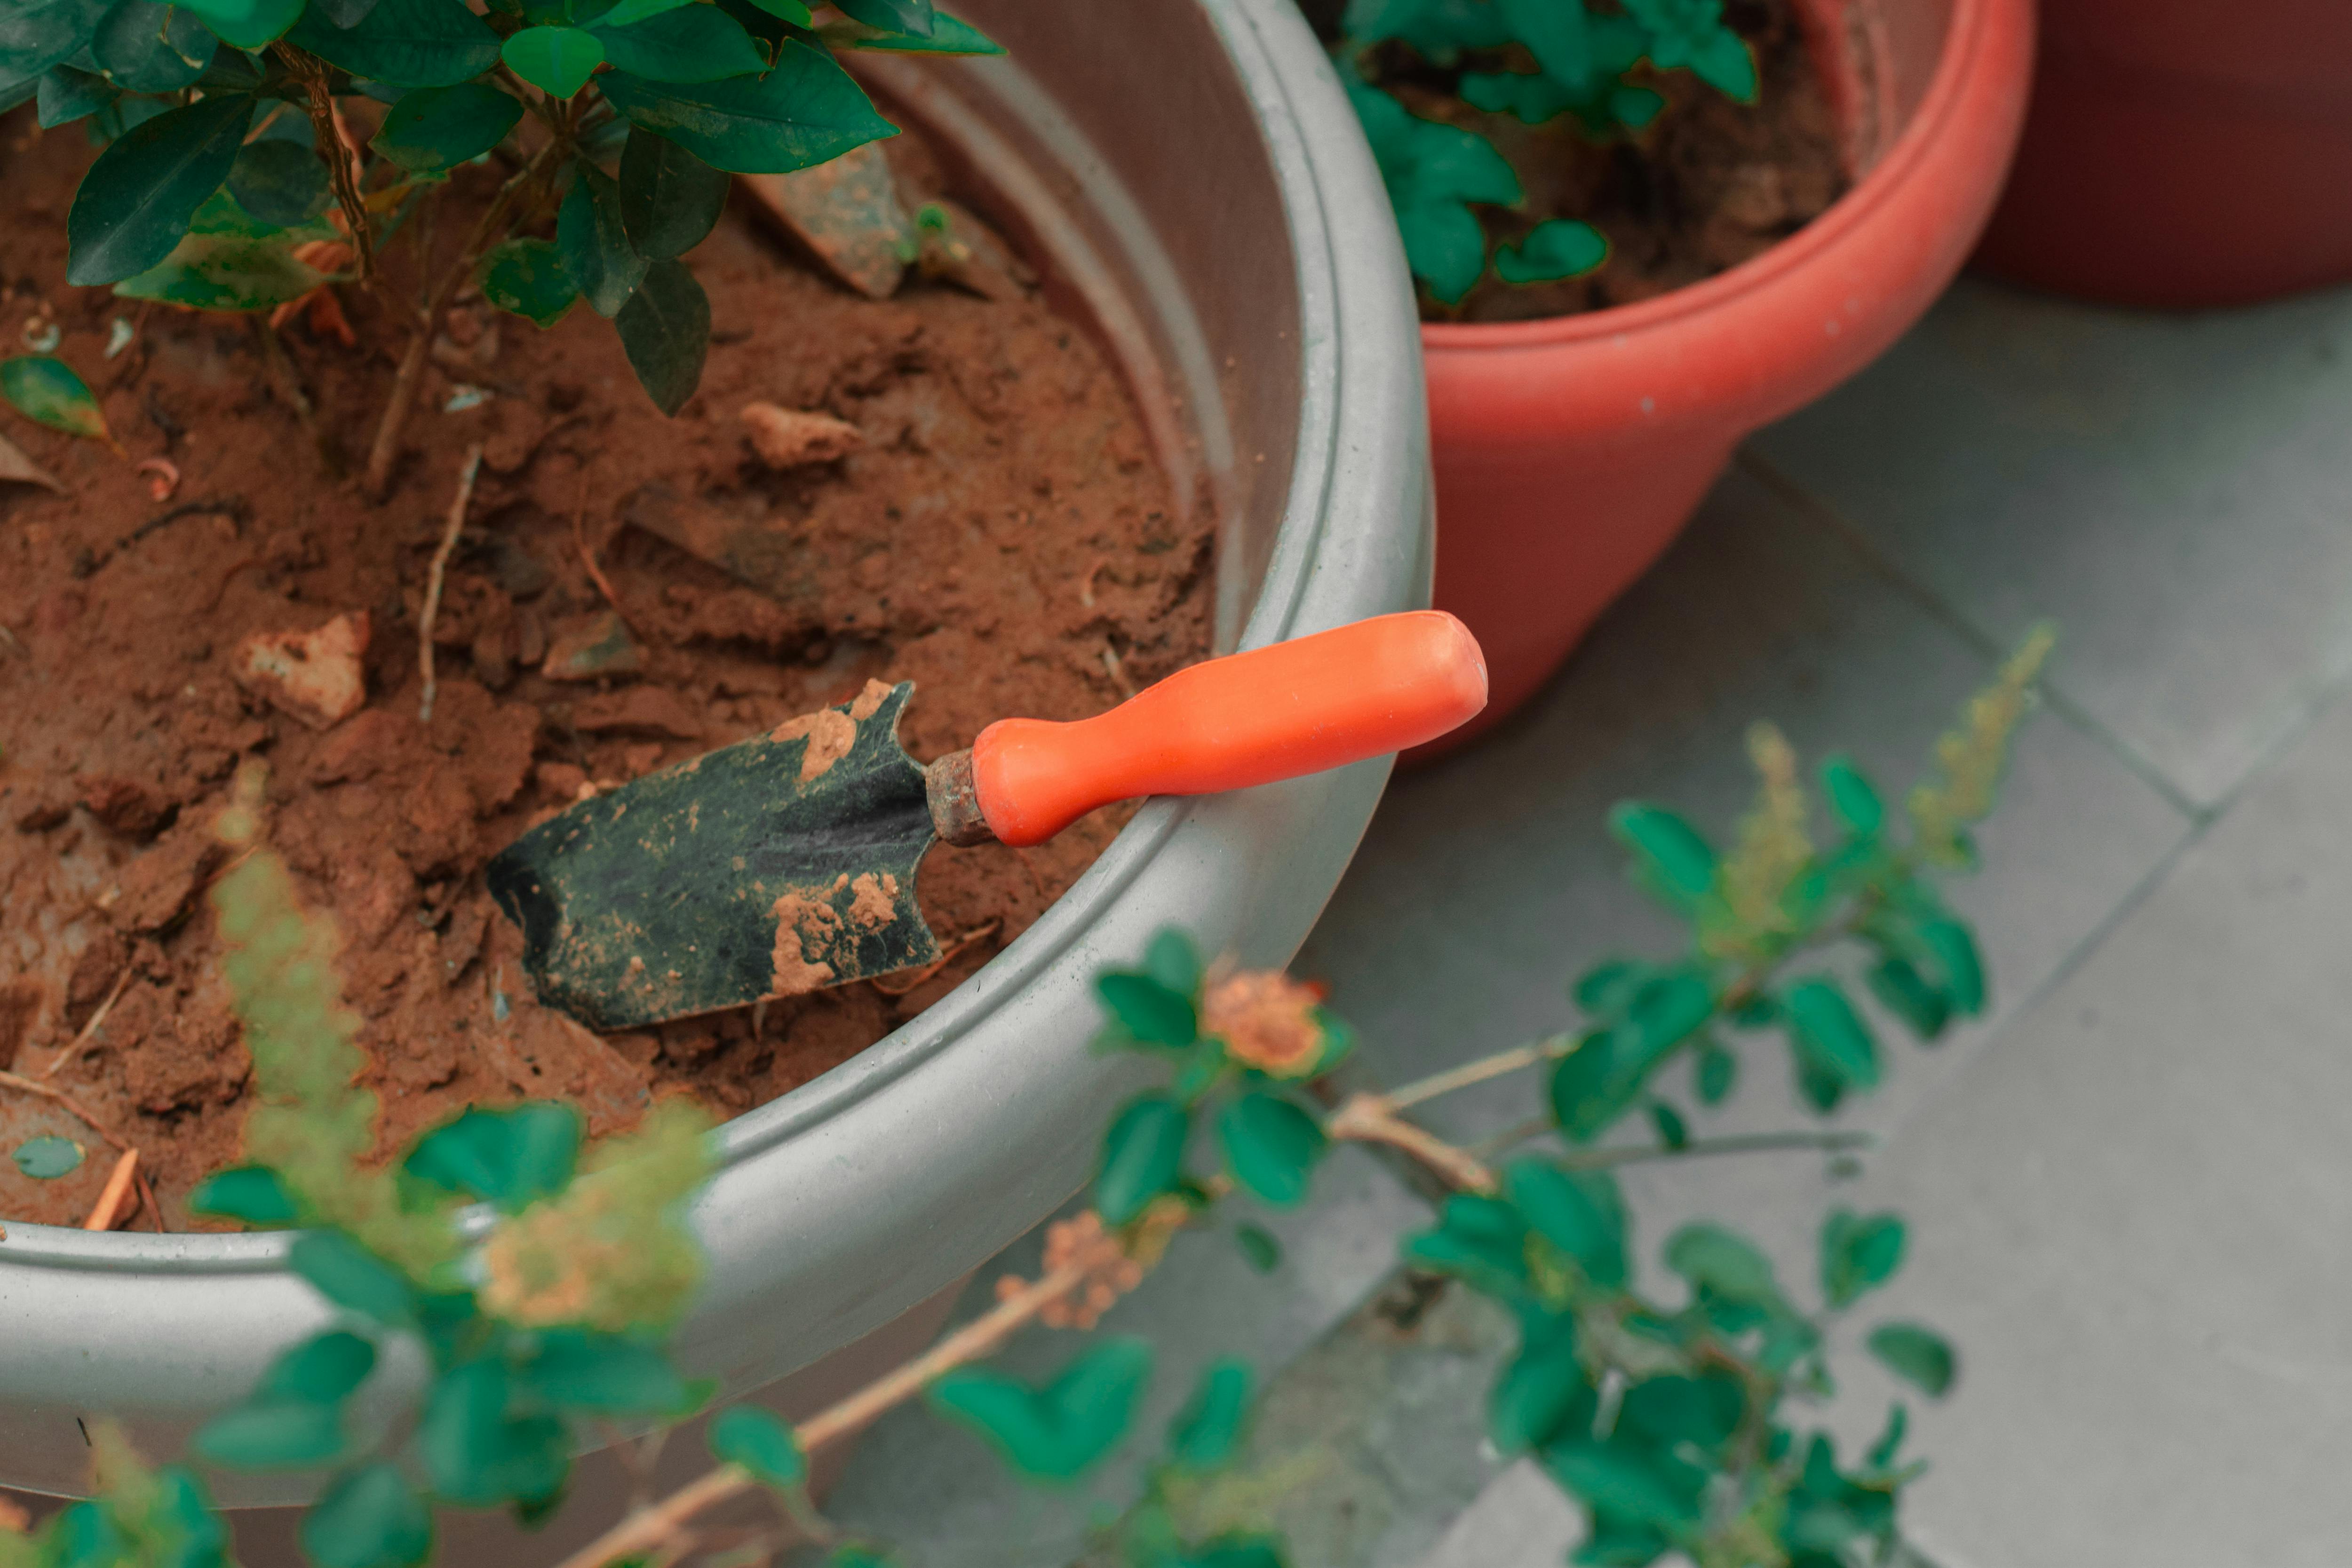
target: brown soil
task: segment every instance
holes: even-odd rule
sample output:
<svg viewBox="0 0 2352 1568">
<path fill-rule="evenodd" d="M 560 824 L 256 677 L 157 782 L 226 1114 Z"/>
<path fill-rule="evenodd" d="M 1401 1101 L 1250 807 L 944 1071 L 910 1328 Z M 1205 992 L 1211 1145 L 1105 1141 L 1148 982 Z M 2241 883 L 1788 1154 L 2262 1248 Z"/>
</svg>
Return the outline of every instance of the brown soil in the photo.
<svg viewBox="0 0 2352 1568">
<path fill-rule="evenodd" d="M 1124 814 L 1101 812 L 1037 851 L 935 849 L 921 875 L 921 904 L 955 959 L 909 989 L 901 976 L 738 1012 L 602 1039 L 531 1003 L 517 962 L 519 936 L 483 892 L 482 864 L 520 831 L 593 785 L 622 781 L 856 694 L 870 677 L 920 683 L 903 733 L 919 759 L 962 746 L 1000 716 L 1086 716 L 1207 651 L 1211 528 L 1175 513 L 1125 384 L 1084 332 L 1034 300 L 992 302 L 914 280 L 887 303 L 854 297 L 732 212 L 690 261 L 711 297 L 715 342 L 698 393 L 672 422 L 637 390 L 611 328 L 582 308 L 550 332 L 475 305 L 451 311 L 387 505 L 330 476 L 242 319 L 152 310 L 124 356 L 105 358 L 110 322 L 132 306 L 63 282 L 66 210 L 90 149 L 78 128 L 38 135 L 26 110 L 0 122 L 0 329 L 54 322 L 132 459 L 168 457 L 181 477 L 168 505 L 122 457 L 5 415 L 4 431 L 71 492 L 0 486 L 0 1068 L 44 1073 L 120 987 L 102 1024 L 52 1081 L 140 1152 L 175 1227 L 190 1184 L 236 1158 L 249 1065 L 220 979 L 214 917 L 201 893 L 220 865 L 208 829 L 242 758 L 268 763 L 272 841 L 346 939 L 345 984 L 385 1104 L 385 1148 L 467 1103 L 561 1094 L 582 1102 L 595 1133 L 629 1124 L 656 1093 L 687 1091 L 724 1114 L 751 1108 L 835 1066 L 923 1009 L 1035 919 L 1109 841 Z M 230 653 L 249 634 L 302 632 L 364 611 L 366 707 L 318 731 L 233 680 Z M 358 350 L 290 323 L 283 339 L 323 431 L 356 455 L 389 384 L 402 331 L 366 290 L 342 289 Z M 0 1218 L 79 1224 L 111 1163 L 87 1126 L 54 1103 L 0 1084 L 0 1152 L 52 1131 L 89 1145 L 93 1156 L 68 1178 L 35 1183 L 0 1158 Z M 755 401 L 846 420 L 865 440 L 849 456 L 775 474 L 757 461 L 738 411 Z M 793 563 L 790 593 L 761 593 L 630 520 L 658 514 L 674 538 L 699 524 L 767 528 Z M 645 646 L 635 675 L 563 682 L 539 673 L 548 649 L 593 636 L 605 605 L 574 540 L 584 536 Z M 429 563 L 468 445 L 487 452 L 437 620 L 438 705 L 420 723 L 417 628 Z M 479 203 L 496 175 L 466 170 L 454 200 Z M 394 287 L 413 289 L 405 242 L 389 258 Z M 445 413 L 461 385 L 490 392 L 477 407 Z M 442 217 L 445 250 L 471 219 Z"/>
<path fill-rule="evenodd" d="M 1804 33 L 1785 0 L 1732 0 L 1726 16 L 1757 52 L 1761 84 L 1757 104 L 1738 105 L 1679 70 L 1649 79 L 1669 104 L 1640 136 L 1604 143 L 1589 141 L 1571 116 L 1532 128 L 1507 115 L 1484 113 L 1448 95 L 1453 71 L 1391 83 L 1417 114 L 1465 126 L 1489 137 L 1519 175 L 1527 198 L 1522 211 L 1477 207 L 1491 246 L 1512 242 L 1548 218 L 1582 219 L 1599 228 L 1611 244 L 1610 258 L 1586 277 L 1517 287 L 1490 275 L 1454 310 L 1423 302 L 1425 319 L 1504 321 L 1555 317 L 1640 301 L 1697 282 L 1759 255 L 1825 211 L 1849 186 L 1843 138 Z M 1473 68 L 1496 68 L 1496 61 L 1473 61 Z"/>
</svg>

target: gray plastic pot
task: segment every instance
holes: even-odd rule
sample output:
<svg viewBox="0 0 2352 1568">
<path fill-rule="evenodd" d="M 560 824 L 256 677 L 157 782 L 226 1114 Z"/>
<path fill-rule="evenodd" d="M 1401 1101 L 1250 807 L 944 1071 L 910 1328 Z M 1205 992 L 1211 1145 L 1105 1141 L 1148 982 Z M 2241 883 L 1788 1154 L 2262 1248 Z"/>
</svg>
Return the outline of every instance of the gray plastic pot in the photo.
<svg viewBox="0 0 2352 1568">
<path fill-rule="evenodd" d="M 992 215 L 1026 237 L 1128 369 L 1181 487 L 1221 519 L 1220 643 L 1253 646 L 1427 601 L 1431 552 L 1429 484 L 1417 325 L 1388 206 L 1370 159 L 1324 56 L 1287 0 L 971 0 L 959 9 L 1011 47 L 1010 59 L 962 63 L 874 57 L 874 85 L 974 168 L 995 194 Z M 1101 1127 L 1130 1084 L 1125 1067 L 1088 1054 L 1095 970 L 1138 956 L 1153 929 L 1172 921 L 1255 965 L 1286 962 L 1308 931 L 1354 851 L 1388 775 L 1383 760 L 1234 796 L 1149 803 L 1073 890 L 1003 954 L 931 1009 L 846 1064 L 723 1128 L 724 1166 L 694 1211 L 710 1260 L 708 1284 L 680 1341 L 686 1362 L 737 1395 L 814 1364 L 946 1290 L 1066 1199 L 1087 1179 Z M 0 1245 L 0 1486 L 72 1495 L 89 1484 L 83 1416 L 117 1416 L 152 1457 L 177 1456 L 190 1430 L 244 1396 L 273 1354 L 325 1321 L 320 1302 L 283 1268 L 283 1238 L 95 1234 L 13 1224 Z M 300 1478 L 221 1476 L 220 1500 L 242 1507 L 300 1500 Z"/>
</svg>

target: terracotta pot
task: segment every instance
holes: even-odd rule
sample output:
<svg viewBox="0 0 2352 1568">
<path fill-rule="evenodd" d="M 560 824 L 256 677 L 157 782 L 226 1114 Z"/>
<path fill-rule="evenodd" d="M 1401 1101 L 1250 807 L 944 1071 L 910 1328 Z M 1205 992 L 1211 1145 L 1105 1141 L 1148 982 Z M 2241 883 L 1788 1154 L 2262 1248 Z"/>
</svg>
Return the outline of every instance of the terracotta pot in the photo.
<svg viewBox="0 0 2352 1568">
<path fill-rule="evenodd" d="M 1434 601 L 1468 622 L 1488 657 L 1492 697 L 1486 714 L 1439 748 L 1491 725 L 1538 691 L 1602 610 L 1655 559 L 1684 525 L 1745 434 L 1819 396 L 1878 355 L 1921 315 L 1962 264 L 1994 200 L 2023 115 L 2033 36 L 2029 0 L 1815 0 L 1807 16 L 1859 178 L 1842 200 L 1785 243 L 1703 283 L 1631 306 L 1526 323 L 1423 325 L 1439 526 Z"/>
<path fill-rule="evenodd" d="M 2163 308 L 2236 304 L 2352 278 L 2352 5 L 2333 0 L 2043 0 L 2042 50 L 2014 174 L 1977 256 L 1979 266 L 2013 281 L 2099 300 Z"/>
</svg>

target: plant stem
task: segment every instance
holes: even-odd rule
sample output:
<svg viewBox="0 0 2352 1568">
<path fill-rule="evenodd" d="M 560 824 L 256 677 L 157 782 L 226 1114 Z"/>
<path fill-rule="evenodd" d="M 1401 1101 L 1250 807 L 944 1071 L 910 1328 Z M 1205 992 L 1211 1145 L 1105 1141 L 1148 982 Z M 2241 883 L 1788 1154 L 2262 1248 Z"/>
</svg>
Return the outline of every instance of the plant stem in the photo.
<svg viewBox="0 0 2352 1568">
<path fill-rule="evenodd" d="M 1391 1110 L 1402 1110 L 1458 1090 L 1567 1054 L 1574 1047 L 1576 1036 L 1560 1034 L 1484 1058 L 1415 1082 L 1381 1096 Z"/>
<path fill-rule="evenodd" d="M 414 334 L 399 367 L 390 396 L 373 439 L 362 483 L 369 497 L 381 501 L 387 491 L 402 431 L 413 405 L 438 314 L 511 216 L 518 195 L 546 172 L 567 143 L 559 138 L 540 150 L 526 165 L 505 182 L 471 232 L 452 267 L 428 290 L 420 304 Z M 429 277 L 429 256 L 419 260 Z"/>
<path fill-rule="evenodd" d="M 1652 1161 L 1810 1148 L 1831 1153 L 1875 1145 L 1875 1136 L 1860 1131 L 1814 1133 L 1793 1131 L 1781 1133 L 1727 1136 L 1720 1138 L 1694 1140 L 1678 1149 L 1657 1145 L 1640 1145 L 1614 1148 L 1571 1151 L 1561 1157 L 1560 1163 L 1573 1168 L 1601 1168 Z"/>
<path fill-rule="evenodd" d="M 1457 1188 L 1489 1194 L 1499 1185 L 1493 1172 L 1473 1155 L 1395 1115 L 1393 1099 L 1377 1094 L 1360 1093 L 1350 1097 L 1324 1122 L 1324 1132 L 1333 1140 L 1383 1144 L 1402 1150 L 1438 1173 Z"/>
<path fill-rule="evenodd" d="M 797 1427 L 794 1435 L 804 1455 L 859 1429 L 948 1372 L 994 1353 L 1011 1335 L 1050 1306 L 1088 1283 L 1106 1262 L 1127 1255 L 1114 1232 L 1033 1283 L 1004 1298 L 997 1306 L 925 1353 Z M 602 1568 L 618 1559 L 656 1548 L 702 1511 L 760 1485 L 750 1473 L 730 1463 L 714 1469 L 656 1504 L 635 1511 L 600 1538 L 565 1560 L 560 1568 Z"/>
<path fill-rule="evenodd" d="M 372 283 L 375 274 L 373 242 L 368 214 L 359 188 L 354 156 L 344 143 L 335 110 L 327 66 L 315 57 L 281 40 L 270 47 L 303 86 L 316 148 L 327 162 L 331 189 L 348 226 L 358 258 L 360 282 Z"/>
<path fill-rule="evenodd" d="M 0 1087 L 14 1089 L 48 1099 L 59 1104 L 87 1124 L 105 1142 L 119 1152 L 128 1152 L 131 1147 L 110 1131 L 104 1123 L 80 1104 L 74 1097 L 50 1084 L 21 1076 L 10 1071 L 0 1071 Z"/>
</svg>

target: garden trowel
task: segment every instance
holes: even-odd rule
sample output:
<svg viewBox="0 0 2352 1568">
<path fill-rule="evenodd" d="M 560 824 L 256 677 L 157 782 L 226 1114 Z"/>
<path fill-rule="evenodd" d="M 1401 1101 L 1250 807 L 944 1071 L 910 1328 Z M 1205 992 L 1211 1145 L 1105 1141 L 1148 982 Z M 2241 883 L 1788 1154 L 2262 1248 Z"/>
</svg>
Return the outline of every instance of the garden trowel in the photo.
<svg viewBox="0 0 2352 1568">
<path fill-rule="evenodd" d="M 1453 730 L 1486 705 L 1484 658 L 1467 630 L 1450 614 L 1421 612 L 1388 615 L 1188 667 L 1099 716 L 1066 724 L 1011 717 L 988 726 L 971 747 L 921 766 L 901 748 L 896 730 L 915 686 L 870 682 L 860 696 L 575 804 L 526 832 L 489 864 L 489 891 L 524 934 L 523 963 L 541 1001 L 597 1030 L 619 1030 L 814 990 L 934 962 L 941 949 L 916 904 L 916 867 L 933 843 L 1035 845 L 1100 805 L 1150 794 L 1192 795 L 1257 786 L 1410 747 Z"/>
</svg>

